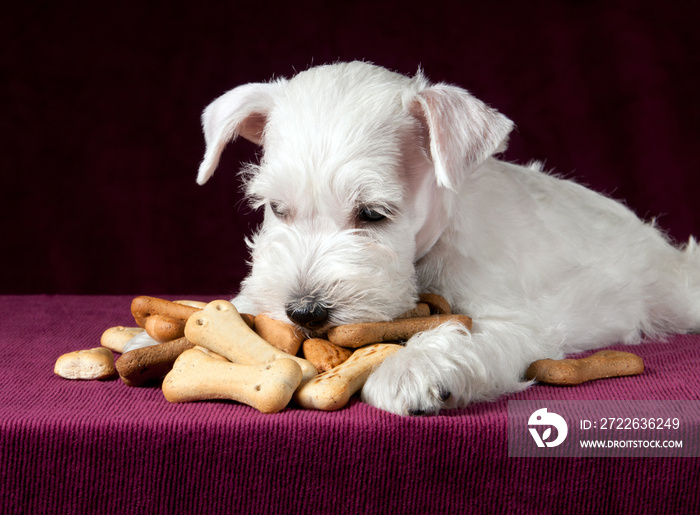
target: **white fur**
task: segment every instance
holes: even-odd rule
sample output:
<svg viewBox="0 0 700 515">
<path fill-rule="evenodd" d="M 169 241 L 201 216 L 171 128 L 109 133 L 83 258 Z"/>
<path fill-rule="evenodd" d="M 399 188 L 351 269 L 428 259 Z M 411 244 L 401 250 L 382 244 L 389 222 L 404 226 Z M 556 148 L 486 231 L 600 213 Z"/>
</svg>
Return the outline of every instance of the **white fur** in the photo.
<svg viewBox="0 0 700 515">
<path fill-rule="evenodd" d="M 628 208 L 576 184 L 542 172 L 537 165 L 523 167 L 496 160 L 492 155 L 504 149 L 513 123 L 460 88 L 444 84 L 431 85 L 420 72 L 411 79 L 367 63 L 353 62 L 312 68 L 288 80 L 242 86 L 226 93 L 207 108 L 202 119 L 208 148 L 197 179 L 202 184 L 213 174 L 226 143 L 240 135 L 263 145 L 262 161 L 243 170 L 247 191 L 254 205 L 266 208 L 264 223 L 251 242 L 252 270 L 234 301 L 243 312 L 268 312 L 283 320 L 286 308 L 312 299 L 330 309 L 330 318 L 318 332 L 337 324 L 391 319 L 413 306 L 420 291 L 445 295 L 456 311 L 474 317 L 473 333 L 451 324 L 417 335 L 372 373 L 361 394 L 366 402 L 398 414 L 430 413 L 519 390 L 530 384 L 523 379 L 524 370 L 534 360 L 619 342 L 637 343 L 644 337 L 700 329 L 700 252 L 692 237 L 685 250 L 675 249 L 657 229 L 639 220 Z M 356 213 L 365 205 L 386 214 L 388 219 L 378 223 L 359 220 Z"/>
</svg>

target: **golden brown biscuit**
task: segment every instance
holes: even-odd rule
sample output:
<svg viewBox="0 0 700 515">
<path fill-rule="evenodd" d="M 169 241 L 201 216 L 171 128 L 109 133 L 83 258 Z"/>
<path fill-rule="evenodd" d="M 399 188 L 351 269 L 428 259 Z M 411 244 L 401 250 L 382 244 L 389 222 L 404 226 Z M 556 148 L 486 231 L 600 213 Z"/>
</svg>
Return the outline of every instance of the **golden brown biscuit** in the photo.
<svg viewBox="0 0 700 515">
<path fill-rule="evenodd" d="M 165 315 L 157 314 L 153 314 L 145 319 L 145 330 L 149 336 L 158 342 L 163 343 L 184 337 L 185 321 Z"/>
<path fill-rule="evenodd" d="M 429 305 L 427 303 L 419 302 L 413 309 L 409 310 L 401 315 L 397 317 L 397 319 L 410 318 L 430 316 L 431 314 Z"/>
<path fill-rule="evenodd" d="M 144 296 L 134 298 L 131 305 L 131 311 L 137 323 L 140 327 L 145 327 L 147 318 L 153 315 L 163 315 L 186 322 L 191 315 L 201 310 L 200 308 L 189 306 L 179 303 L 153 297 Z"/>
<path fill-rule="evenodd" d="M 470 330 L 472 326 L 472 320 L 467 315 L 438 315 L 423 317 L 400 319 L 384 322 L 362 323 L 337 326 L 328 331 L 328 340 L 339 346 L 355 348 L 372 343 L 399 341 L 406 341 L 416 333 L 428 330 L 449 321 L 460 323 Z"/>
<path fill-rule="evenodd" d="M 319 373 L 325 372 L 339 365 L 348 359 L 352 354 L 351 350 L 338 346 L 324 339 L 318 338 L 304 340 L 303 347 L 303 353 L 305 358 L 314 364 Z"/>
<path fill-rule="evenodd" d="M 119 357 L 116 362 L 116 368 L 123 382 L 128 386 L 140 386 L 154 380 L 163 378 L 172 368 L 177 357 L 185 351 L 195 346 L 183 337 L 178 339 L 130 351 Z"/>
<path fill-rule="evenodd" d="M 401 345 L 391 344 L 374 344 L 358 349 L 344 362 L 338 366 L 311 379 L 302 383 L 294 394 L 294 401 L 304 408 L 331 411 L 339 409 L 346 405 L 352 395 L 361 389 L 373 369 L 380 364 L 389 356 L 400 349 Z"/>
<path fill-rule="evenodd" d="M 431 293 L 425 293 L 419 295 L 420 302 L 425 303 L 429 305 L 431 314 L 452 314 L 452 310 L 450 305 L 445 298 L 437 294 Z"/>
<path fill-rule="evenodd" d="M 296 355 L 305 337 L 298 326 L 271 318 L 265 314 L 260 314 L 255 317 L 254 321 L 255 332 L 266 341 L 275 347 L 290 355 Z"/>
<path fill-rule="evenodd" d="M 543 383 L 555 385 L 576 385 L 584 382 L 603 378 L 627 376 L 641 374 L 644 370 L 643 360 L 638 356 L 628 352 L 604 350 L 582 359 L 566 359 L 560 360 L 544 359 L 533 362 L 526 372 L 526 378 Z"/>
</svg>

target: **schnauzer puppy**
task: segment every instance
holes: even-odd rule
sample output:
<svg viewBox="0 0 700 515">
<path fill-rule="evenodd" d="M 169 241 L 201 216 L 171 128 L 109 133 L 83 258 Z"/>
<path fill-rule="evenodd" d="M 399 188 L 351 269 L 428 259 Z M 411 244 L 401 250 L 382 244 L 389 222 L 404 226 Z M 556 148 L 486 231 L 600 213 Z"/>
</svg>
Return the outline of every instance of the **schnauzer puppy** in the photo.
<svg viewBox="0 0 700 515">
<path fill-rule="evenodd" d="M 340 324 L 389 320 L 413 307 L 420 291 L 442 294 L 457 311 L 475 319 L 472 333 L 457 324 L 446 324 L 415 336 L 374 371 L 361 392 L 365 402 L 397 414 L 426 414 L 525 389 L 524 371 L 532 361 L 619 342 L 638 343 L 642 338 L 700 329 L 700 253 L 693 238 L 681 249 L 675 248 L 653 225 L 642 222 L 625 206 L 579 185 L 544 173 L 537 164 L 524 167 L 497 160 L 494 155 L 504 150 L 513 122 L 459 87 L 429 83 L 420 70 L 412 79 L 361 61 L 314 67 L 289 79 L 243 85 L 224 94 L 207 107 L 202 117 L 207 149 L 197 180 L 203 185 L 214 173 L 225 145 L 241 135 L 264 149 L 259 164 L 248 164 L 242 172 L 248 197 L 254 206 L 264 208 L 264 222 L 250 242 L 252 269 L 233 302 L 241 312 L 268 314 L 299 325 L 314 336 Z"/>
</svg>

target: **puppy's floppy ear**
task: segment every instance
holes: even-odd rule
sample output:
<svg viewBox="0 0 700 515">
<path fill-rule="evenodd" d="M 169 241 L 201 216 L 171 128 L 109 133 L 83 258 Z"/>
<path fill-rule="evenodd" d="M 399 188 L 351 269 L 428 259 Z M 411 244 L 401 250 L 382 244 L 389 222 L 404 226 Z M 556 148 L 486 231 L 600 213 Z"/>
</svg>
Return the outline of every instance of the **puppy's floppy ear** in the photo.
<svg viewBox="0 0 700 515">
<path fill-rule="evenodd" d="M 505 150 L 507 143 L 507 138 L 513 127 L 513 122 L 461 88 L 440 83 L 423 89 L 417 93 L 409 107 L 412 114 L 419 119 L 428 132 L 429 146 L 428 150 L 433 162 L 438 186 L 456 191 L 461 183 L 461 179 L 495 153 Z"/>
<path fill-rule="evenodd" d="M 252 83 L 240 86 L 224 94 L 212 102 L 204 111 L 202 117 L 202 123 L 206 145 L 206 151 L 198 172 L 197 182 L 202 185 L 212 176 L 219 162 L 221 154 L 228 142 L 236 139 L 239 135 L 256 144 L 262 144 L 263 133 L 267 120 L 268 114 L 272 106 L 274 92 L 281 85 L 280 81 L 272 83 Z"/>
</svg>

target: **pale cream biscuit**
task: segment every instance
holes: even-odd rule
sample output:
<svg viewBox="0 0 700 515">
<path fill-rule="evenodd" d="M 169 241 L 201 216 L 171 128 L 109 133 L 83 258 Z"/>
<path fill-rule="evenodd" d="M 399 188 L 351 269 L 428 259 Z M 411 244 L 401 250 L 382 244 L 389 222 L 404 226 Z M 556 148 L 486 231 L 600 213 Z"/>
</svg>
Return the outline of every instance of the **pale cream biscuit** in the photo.
<svg viewBox="0 0 700 515">
<path fill-rule="evenodd" d="M 140 327 L 131 327 L 117 326 L 109 328 L 103 332 L 100 342 L 102 346 L 120 354 L 124 352 L 124 346 L 130 339 L 139 334 L 144 332 L 144 329 Z"/>
<path fill-rule="evenodd" d="M 112 351 L 104 347 L 96 348 L 71 352 L 62 355 L 56 360 L 54 371 L 57 375 L 67 379 L 83 379 L 90 380 L 110 378 L 116 374 L 114 362 L 114 357 Z"/>
<path fill-rule="evenodd" d="M 232 400 L 246 404 L 264 413 L 276 413 L 287 405 L 302 378 L 302 373 L 298 364 L 290 359 L 281 358 L 271 362 L 246 365 L 221 361 L 195 349 L 186 351 L 178 357 L 171 372 L 164 379 L 162 388 L 165 398 L 170 402 L 184 402 L 217 399 Z"/>
<path fill-rule="evenodd" d="M 287 358 L 296 361 L 302 370 L 305 380 L 318 374 L 313 364 L 307 360 L 293 356 L 278 349 L 264 340 L 247 325 L 230 302 L 223 300 L 217 300 L 210 303 L 202 310 L 188 320 L 185 330 L 186 337 L 195 344 L 209 349 L 233 362 L 244 364 L 255 364 L 268 362 L 283 358 Z"/>
</svg>

